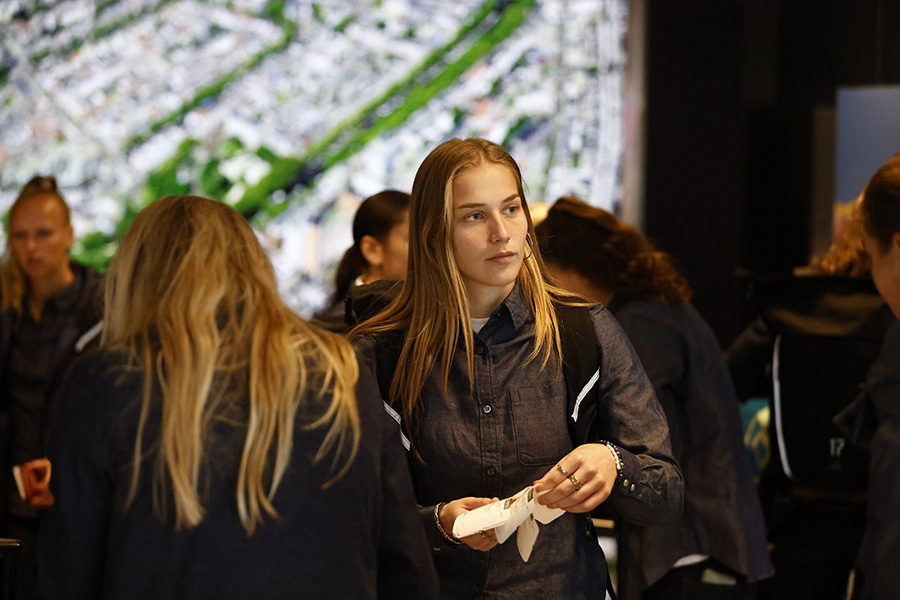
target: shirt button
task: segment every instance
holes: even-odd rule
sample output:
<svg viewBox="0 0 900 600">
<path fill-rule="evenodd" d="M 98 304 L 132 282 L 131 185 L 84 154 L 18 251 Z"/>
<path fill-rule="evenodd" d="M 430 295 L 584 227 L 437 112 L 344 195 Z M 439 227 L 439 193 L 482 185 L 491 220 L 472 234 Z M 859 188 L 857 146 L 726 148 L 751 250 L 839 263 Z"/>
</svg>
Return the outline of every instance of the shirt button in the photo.
<svg viewBox="0 0 900 600">
<path fill-rule="evenodd" d="M 629 482 L 627 478 L 625 479 L 624 479 L 622 483 L 623 487 L 627 488 L 629 484 Z"/>
<path fill-rule="evenodd" d="M 485 404 L 482 409 L 485 414 L 489 414 L 492 412 L 492 408 L 491 405 L 487 404 Z"/>
<path fill-rule="evenodd" d="M 635 488 L 635 484 L 631 484 L 630 489 L 630 491 L 634 492 Z"/>
<path fill-rule="evenodd" d="M 489 467 L 487 470 L 487 474 L 490 476 L 494 476 L 496 473 L 496 471 L 494 467 Z"/>
<path fill-rule="evenodd" d="M 476 346 L 475 350 L 478 355 L 484 355 L 485 351 L 485 350 L 484 346 L 480 345 L 476 345 Z"/>
<path fill-rule="evenodd" d="M 480 591 L 480 587 L 476 585 L 472 588 L 473 595 L 474 594 L 478 594 Z"/>
</svg>

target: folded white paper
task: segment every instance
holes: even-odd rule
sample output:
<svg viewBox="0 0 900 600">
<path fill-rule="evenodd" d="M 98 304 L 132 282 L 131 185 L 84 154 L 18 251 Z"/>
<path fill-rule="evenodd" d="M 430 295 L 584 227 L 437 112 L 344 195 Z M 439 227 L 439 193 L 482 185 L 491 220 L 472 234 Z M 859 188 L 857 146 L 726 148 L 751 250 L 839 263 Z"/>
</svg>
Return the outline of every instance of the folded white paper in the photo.
<svg viewBox="0 0 900 600">
<path fill-rule="evenodd" d="M 533 486 L 528 486 L 513 496 L 497 502 L 489 504 L 460 515 L 453 524 L 453 535 L 458 538 L 493 529 L 498 543 L 503 543 L 510 537 L 513 531 L 518 530 L 517 543 L 520 555 L 524 561 L 528 561 L 539 532 L 537 521 L 546 526 L 565 512 L 561 509 L 552 509 L 537 503 L 537 497 L 547 492 L 536 493 Z"/>
</svg>

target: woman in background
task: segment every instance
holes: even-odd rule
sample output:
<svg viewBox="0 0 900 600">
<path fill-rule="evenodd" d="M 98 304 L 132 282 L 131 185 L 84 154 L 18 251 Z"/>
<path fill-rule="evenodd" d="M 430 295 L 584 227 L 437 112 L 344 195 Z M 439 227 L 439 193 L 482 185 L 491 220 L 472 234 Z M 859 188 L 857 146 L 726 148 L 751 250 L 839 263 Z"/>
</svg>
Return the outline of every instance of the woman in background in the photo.
<svg viewBox="0 0 900 600">
<path fill-rule="evenodd" d="M 23 540 L 23 551 L 15 598 L 36 598 L 35 573 L 37 534 L 42 513 L 54 502 L 48 486 L 52 469 L 47 457 L 47 439 L 56 415 L 64 376 L 76 353 L 77 340 L 99 322 L 98 275 L 94 270 L 71 260 L 69 254 L 74 238 L 69 209 L 52 176 L 36 176 L 26 184 L 10 210 L 5 252 L 0 270 L 0 470 L 0 536 Z M 13 476 L 14 465 L 18 471 L 24 494 L 20 493 Z"/>
<path fill-rule="evenodd" d="M 329 305 L 313 317 L 313 322 L 331 331 L 342 332 L 346 330 L 344 300 L 353 287 L 381 280 L 402 280 L 406 277 L 409 241 L 409 194 L 394 190 L 385 190 L 365 199 L 358 208 L 353 221 L 353 245 L 347 249 L 338 266 L 335 276 L 335 289 L 329 300 Z"/>
<path fill-rule="evenodd" d="M 846 221 L 824 256 L 815 258 L 808 266 L 797 268 L 791 274 L 750 276 L 746 283 L 746 299 L 757 315 L 726 348 L 726 359 L 740 402 L 753 398 L 767 398 L 768 424 L 764 438 L 765 459 L 757 485 L 767 525 L 767 537 L 775 574 L 765 585 L 774 597 L 825 600 L 846 600 L 846 583 L 857 556 L 865 524 L 865 495 L 869 455 L 862 449 L 849 446 L 832 456 L 831 443 L 843 444 L 847 436 L 834 425 L 832 418 L 854 400 L 879 352 L 884 334 L 895 319 L 871 279 L 871 260 L 863 246 L 862 225 L 858 217 Z"/>
<path fill-rule="evenodd" d="M 137 215 L 107 273 L 106 302 L 101 348 L 76 363 L 66 387 L 50 452 L 55 471 L 51 486 L 57 501 L 41 528 L 40 577 L 45 600 L 92 598 L 317 598 L 434 597 L 437 587 L 415 508 L 406 465 L 376 397 L 371 374 L 359 371 L 350 344 L 303 321 L 282 304 L 272 266 L 245 219 L 227 205 L 199 197 L 177 196 L 159 199 Z"/>
<path fill-rule="evenodd" d="M 533 230 L 518 165 L 504 149 L 483 139 L 451 140 L 440 145 L 425 158 L 414 179 L 411 205 L 409 271 L 398 296 L 384 311 L 350 332 L 378 374 L 393 363 L 385 400 L 408 436 L 415 490 L 441 582 L 442 598 L 605 598 L 606 576 L 605 559 L 585 514 L 608 500 L 627 518 L 645 524 L 665 522 L 681 509 L 681 477 L 671 457 L 665 419 L 635 355 L 618 326 L 603 308 L 584 309 L 590 330 L 585 333 L 600 348 L 600 363 L 593 383 L 600 392 L 569 417 L 561 365 L 560 323 L 555 306 L 563 302 L 562 292 L 546 285 L 539 254 L 530 242 Z M 565 510 L 565 514 L 541 528 L 528 562 L 523 561 L 513 539 L 499 546 L 493 529 L 457 539 L 451 532 L 458 516 L 496 500 L 508 497 L 535 483 L 540 503 Z M 591 437 L 587 443 L 575 439 L 568 428 L 580 414 Z"/>
<path fill-rule="evenodd" d="M 607 306 L 629 337 L 665 411 L 674 453 L 685 479 L 684 515 L 663 526 L 639 527 L 624 523 L 626 581 L 621 583 L 625 599 L 658 599 L 755 598 L 755 582 L 772 574 L 766 544 L 763 519 L 743 441 L 737 400 L 720 347 L 708 325 L 689 303 L 691 290 L 665 253 L 656 251 L 648 240 L 637 231 L 605 211 L 566 196 L 552 205 L 545 220 L 536 227 L 538 243 L 555 282 L 566 290 Z"/>
<path fill-rule="evenodd" d="M 900 572 L 897 568 L 897 560 L 900 555 L 900 320 L 895 320 L 886 331 L 879 356 L 869 372 L 865 387 L 879 421 L 871 441 L 871 449 L 866 524 L 857 560 L 854 600 L 878 600 L 900 597 Z M 900 317 L 900 154 L 896 154 L 881 167 L 866 185 L 859 208 L 863 229 L 863 242 L 871 258 L 871 272 L 877 288 L 895 317 Z"/>
</svg>

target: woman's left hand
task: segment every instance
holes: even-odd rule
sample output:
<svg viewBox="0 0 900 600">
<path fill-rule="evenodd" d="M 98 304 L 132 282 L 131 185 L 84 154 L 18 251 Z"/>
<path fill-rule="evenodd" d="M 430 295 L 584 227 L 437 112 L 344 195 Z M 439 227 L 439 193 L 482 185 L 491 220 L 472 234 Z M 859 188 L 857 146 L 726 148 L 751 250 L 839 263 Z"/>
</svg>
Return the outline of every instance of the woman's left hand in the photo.
<svg viewBox="0 0 900 600">
<path fill-rule="evenodd" d="M 612 452 L 605 444 L 592 444 L 578 446 L 564 457 L 539 480 L 535 484 L 537 492 L 549 491 L 538 498 L 540 503 L 551 508 L 560 508 L 568 512 L 585 513 L 595 508 L 609 497 L 617 476 L 616 462 Z"/>
</svg>

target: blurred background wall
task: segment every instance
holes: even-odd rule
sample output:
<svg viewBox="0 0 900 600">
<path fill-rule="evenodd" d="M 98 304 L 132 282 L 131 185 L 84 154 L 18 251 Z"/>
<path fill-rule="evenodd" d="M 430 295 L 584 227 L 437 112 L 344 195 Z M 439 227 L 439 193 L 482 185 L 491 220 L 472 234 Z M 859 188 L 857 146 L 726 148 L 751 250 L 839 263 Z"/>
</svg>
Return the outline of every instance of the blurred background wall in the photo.
<svg viewBox="0 0 900 600">
<path fill-rule="evenodd" d="M 76 211 L 77 257 L 102 267 L 134 213 L 155 197 L 169 193 L 200 193 L 232 203 L 251 220 L 273 257 L 287 299 L 305 315 L 323 304 L 334 264 L 350 240 L 349 222 L 360 199 L 385 187 L 410 189 L 415 168 L 431 147 L 448 137 L 480 135 L 506 145 L 524 168 L 530 202 L 551 202 L 560 194 L 574 194 L 619 213 L 675 256 L 696 290 L 695 303 L 726 345 L 750 317 L 739 272 L 784 273 L 807 263 L 830 243 L 836 203 L 849 201 L 839 184 L 855 190 L 861 173 L 871 172 L 900 146 L 900 138 L 874 113 L 859 126 L 844 116 L 865 91 L 891 92 L 900 82 L 900 0 L 756 0 L 752 2 L 615 0 L 177 0 L 8 0 L 0 4 L 0 208 L 4 213 L 22 184 L 35 172 L 54 174 Z M 856 175 L 844 177 L 839 156 L 848 157 Z M 866 138 L 872 130 L 884 138 L 876 145 Z M 890 114 L 895 95 L 882 103 Z"/>
</svg>

